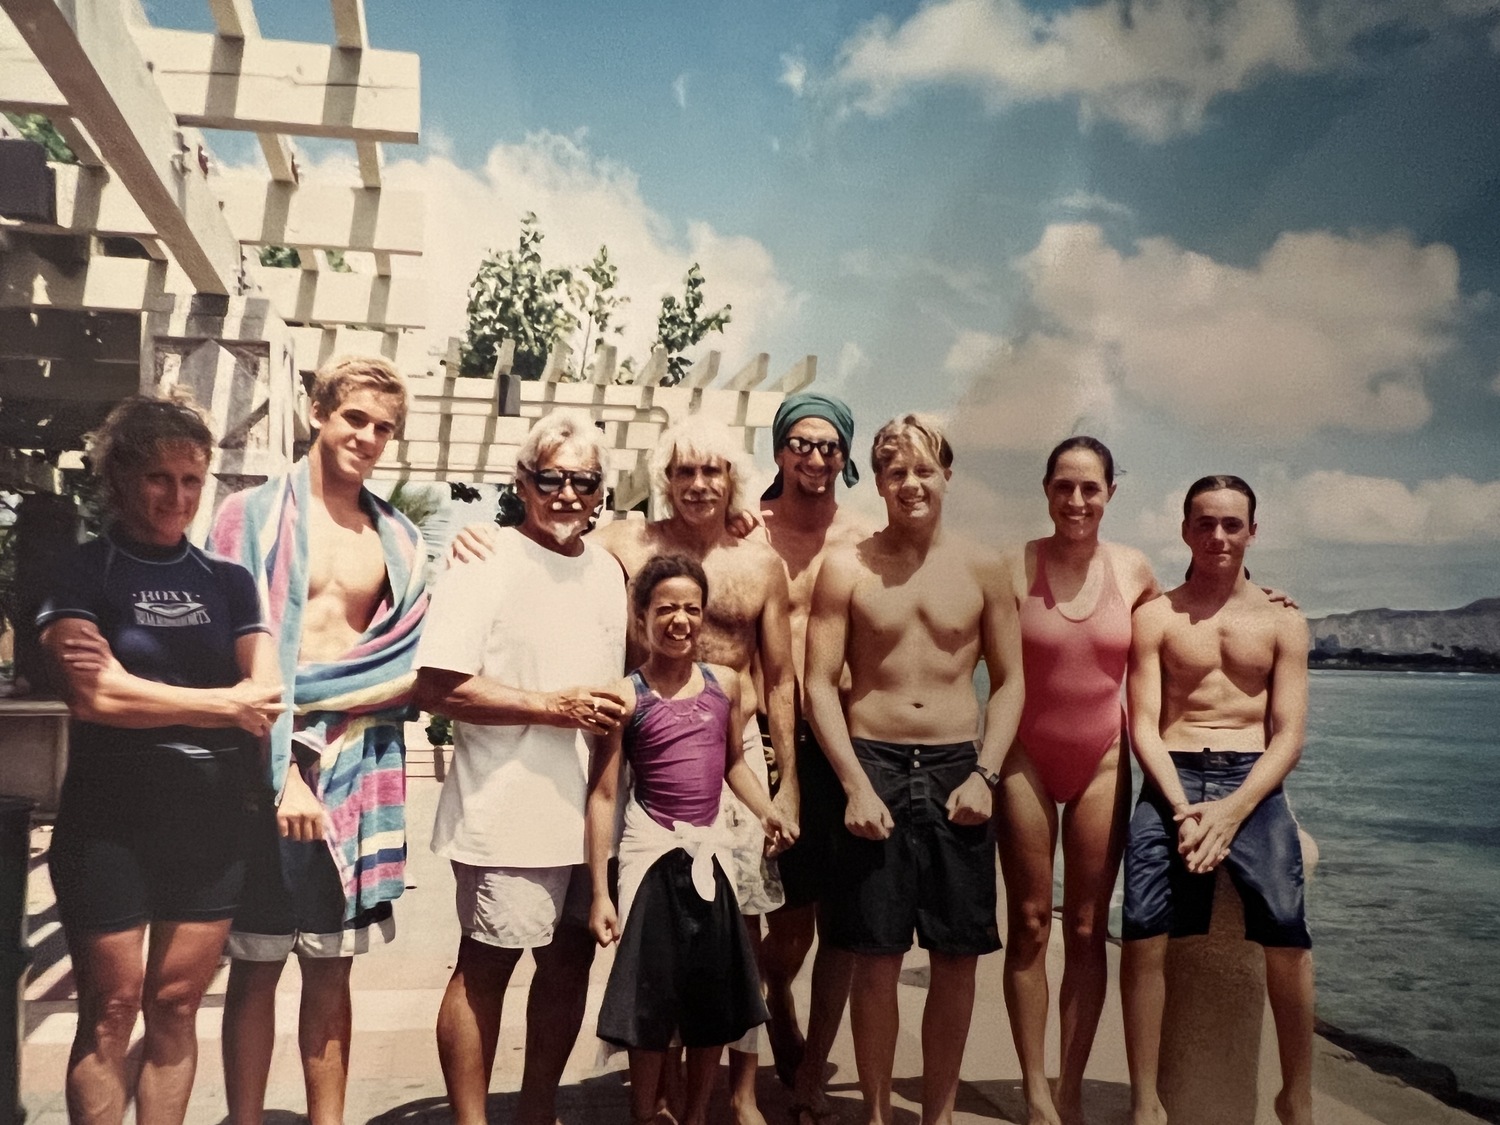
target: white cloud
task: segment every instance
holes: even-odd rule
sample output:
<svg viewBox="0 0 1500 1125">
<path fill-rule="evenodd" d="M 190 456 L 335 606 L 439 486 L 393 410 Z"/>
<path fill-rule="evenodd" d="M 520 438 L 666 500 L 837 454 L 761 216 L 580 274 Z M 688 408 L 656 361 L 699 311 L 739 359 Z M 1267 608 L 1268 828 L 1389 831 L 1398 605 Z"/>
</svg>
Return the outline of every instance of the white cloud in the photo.
<svg viewBox="0 0 1500 1125">
<path fill-rule="evenodd" d="M 1134 213 L 1129 206 L 1096 193 L 1078 189 L 1056 200 L 1054 205 L 1057 209 L 1078 214 L 1100 213 L 1122 218 L 1134 218 Z"/>
<path fill-rule="evenodd" d="M 1000 448 L 1033 448 L 1083 413 L 1106 415 L 1125 400 L 1193 426 L 1266 442 L 1289 443 L 1328 426 L 1372 433 L 1417 430 L 1432 414 L 1422 381 L 1429 367 L 1450 349 L 1460 308 L 1457 256 L 1442 244 L 1420 246 L 1404 233 L 1344 237 L 1326 232 L 1284 233 L 1253 267 L 1228 266 L 1159 238 L 1140 240 L 1127 255 L 1108 245 L 1096 224 L 1049 225 L 1037 246 L 1018 263 L 1030 287 L 1028 317 L 1043 324 L 977 369 L 966 399 L 966 422 L 981 441 L 989 431 Z M 1038 410 L 1032 427 L 1017 418 Z M 1037 426 L 1030 443 L 1015 444 Z"/>
<path fill-rule="evenodd" d="M 1334 543 L 1420 545 L 1500 542 L 1500 481 L 1484 483 L 1457 476 L 1420 481 L 1413 487 L 1397 480 L 1353 475 L 1340 471 L 1317 471 L 1293 483 L 1290 490 L 1291 507 L 1301 532 L 1308 539 Z"/>
<path fill-rule="evenodd" d="M 940 0 L 925 4 L 899 25 L 883 15 L 862 26 L 841 46 L 832 83 L 855 108 L 872 115 L 888 113 L 912 91 L 944 84 L 974 90 L 993 111 L 1018 103 L 1076 99 L 1081 122 L 1114 121 L 1145 140 L 1157 142 L 1202 128 L 1212 101 L 1275 75 L 1321 72 L 1357 65 L 1356 40 L 1372 30 L 1402 28 L 1418 41 L 1449 28 L 1466 35 L 1474 20 L 1500 10 L 1496 0 L 1137 0 L 1100 0 L 1048 14 L 1032 11 L 1023 0 Z M 1500 28 L 1490 34 L 1490 45 L 1500 52 Z"/>
<path fill-rule="evenodd" d="M 685 109 L 687 104 L 687 97 L 689 78 L 689 74 L 685 72 L 678 75 L 672 83 L 672 89 L 674 100 L 680 109 Z"/>
<path fill-rule="evenodd" d="M 803 97 L 808 79 L 808 66 L 804 58 L 797 54 L 785 54 L 780 55 L 781 71 L 778 81 L 789 89 L 795 97 Z"/>
<path fill-rule="evenodd" d="M 974 89 L 994 110 L 1013 103 L 1077 97 L 1082 118 L 1115 120 L 1146 139 L 1158 141 L 1200 127 L 1209 104 L 1216 96 L 1244 88 L 1265 72 L 1304 72 L 1315 65 L 1298 18 L 1296 0 L 1236 0 L 1211 6 L 1196 0 L 1160 0 L 1126 5 L 1108 2 L 1070 8 L 1054 15 L 1033 14 L 1020 0 L 941 0 L 923 6 L 899 26 L 882 16 L 861 27 L 841 48 L 834 79 L 865 113 L 888 113 L 910 89 L 949 83 Z"/>
<path fill-rule="evenodd" d="M 1413 486 L 1395 479 L 1358 475 L 1339 470 L 1319 470 L 1291 479 L 1279 466 L 1266 466 L 1252 480 L 1258 495 L 1259 540 L 1263 546 L 1294 547 L 1316 544 L 1435 546 L 1500 542 L 1500 481 L 1480 482 L 1454 475 L 1418 481 Z M 1179 542 L 1183 485 L 1163 499 L 1158 508 L 1141 513 L 1138 527 L 1146 542 L 1173 545 Z"/>
<path fill-rule="evenodd" d="M 869 358 L 859 344 L 852 340 L 846 340 L 841 348 L 835 366 L 833 377 L 823 389 L 830 390 L 849 386 L 854 379 L 867 373 L 870 368 Z"/>
<path fill-rule="evenodd" d="M 992 303 L 995 280 L 986 269 L 956 266 L 930 258 L 876 251 L 866 246 L 841 253 L 839 260 L 840 270 L 845 276 L 862 281 L 882 283 L 921 281 L 935 282 L 953 295 L 971 303 L 988 305 Z"/>
<path fill-rule="evenodd" d="M 540 132 L 520 143 L 493 147 L 481 168 L 470 170 L 431 152 L 418 159 L 392 159 L 388 149 L 385 182 L 389 189 L 416 191 L 426 196 L 425 252 L 421 259 L 393 261 L 396 271 L 421 273 L 428 297 L 426 336 L 436 344 L 464 329 L 467 288 L 485 251 L 514 245 L 521 214 L 533 210 L 546 237 L 541 252 L 549 265 L 589 261 L 603 243 L 619 267 L 619 291 L 631 299 L 619 316 L 628 329 L 620 341 L 620 355 L 645 359 L 662 294 L 681 291 L 684 273 L 695 260 L 706 275 L 706 307 L 733 306 L 732 320 L 723 335 L 712 334 L 701 347 L 723 351 L 727 371 L 764 347 L 764 337 L 796 312 L 800 297 L 782 277 L 770 252 L 758 241 L 694 221 L 679 229 L 643 201 L 636 174 L 626 166 L 593 156 L 584 145 L 582 132 L 571 138 Z M 304 183 L 358 182 L 352 154 L 307 165 Z M 246 167 L 224 171 L 263 185 L 263 171 Z M 772 356 L 774 365 L 794 358 Z"/>
</svg>

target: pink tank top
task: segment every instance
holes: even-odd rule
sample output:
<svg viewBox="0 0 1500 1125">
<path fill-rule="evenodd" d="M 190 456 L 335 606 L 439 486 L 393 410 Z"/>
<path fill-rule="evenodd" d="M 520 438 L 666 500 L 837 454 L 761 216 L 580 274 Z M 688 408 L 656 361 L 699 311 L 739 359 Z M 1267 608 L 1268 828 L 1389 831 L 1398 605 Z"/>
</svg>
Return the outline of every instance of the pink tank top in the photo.
<svg viewBox="0 0 1500 1125">
<path fill-rule="evenodd" d="M 1120 593 L 1107 549 L 1103 554 L 1103 582 L 1093 610 L 1079 621 L 1065 616 L 1054 598 L 1047 575 L 1047 540 L 1037 543 L 1035 579 L 1020 609 L 1026 696 L 1018 736 L 1054 801 L 1067 802 L 1077 796 L 1092 777 L 1101 758 L 1120 733 L 1122 724 L 1121 692 L 1131 640 L 1131 612 Z"/>
<path fill-rule="evenodd" d="M 634 772 L 636 797 L 654 821 L 670 829 L 676 820 L 699 827 L 712 824 L 718 816 L 724 782 L 730 702 L 710 669 L 699 663 L 705 685 L 696 696 L 667 700 L 651 690 L 638 669 L 630 675 L 636 692 L 636 707 L 624 731 L 623 748 Z"/>
</svg>

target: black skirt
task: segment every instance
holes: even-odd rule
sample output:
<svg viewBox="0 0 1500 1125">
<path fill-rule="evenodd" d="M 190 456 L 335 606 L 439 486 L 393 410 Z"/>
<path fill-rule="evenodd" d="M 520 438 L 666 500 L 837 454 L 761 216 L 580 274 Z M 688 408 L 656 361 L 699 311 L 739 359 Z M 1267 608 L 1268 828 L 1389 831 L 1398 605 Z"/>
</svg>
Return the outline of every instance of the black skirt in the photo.
<svg viewBox="0 0 1500 1125">
<path fill-rule="evenodd" d="M 601 1006 L 597 1032 L 600 1038 L 617 1046 L 650 1050 L 667 1050 L 675 1033 L 686 1047 L 709 1047 L 732 1043 L 769 1018 L 748 934 L 734 893 L 720 865 L 714 860 L 715 898 L 705 902 L 692 885 L 692 858 L 680 847 L 662 856 L 648 869 L 633 900 Z"/>
</svg>

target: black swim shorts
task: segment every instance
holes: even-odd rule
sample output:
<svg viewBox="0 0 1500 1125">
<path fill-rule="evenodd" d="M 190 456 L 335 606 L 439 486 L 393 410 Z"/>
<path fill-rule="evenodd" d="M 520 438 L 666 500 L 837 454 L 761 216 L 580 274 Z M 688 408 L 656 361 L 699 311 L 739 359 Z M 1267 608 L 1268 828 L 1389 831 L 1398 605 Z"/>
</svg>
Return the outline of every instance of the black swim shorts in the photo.
<svg viewBox="0 0 1500 1125">
<path fill-rule="evenodd" d="M 1122 936 L 1127 941 L 1167 934 L 1176 937 L 1207 933 L 1210 925 L 1216 873 L 1191 874 L 1177 849 L 1178 827 L 1166 799 L 1147 781 L 1132 817 L 1125 857 L 1125 894 Z M 1303 863 L 1298 829 L 1282 790 L 1279 786 L 1254 809 L 1241 825 L 1224 863 L 1244 904 L 1246 938 L 1267 947 L 1311 948 L 1311 938 L 1305 915 Z M 1204 751 L 1170 753 L 1189 802 L 1221 799 L 1237 790 L 1262 754 L 1255 752 Z"/>
<path fill-rule="evenodd" d="M 836 836 L 843 831 L 846 798 L 838 779 L 817 741 L 806 719 L 798 721 L 796 732 L 796 758 L 800 798 L 799 824 L 800 834 L 795 844 L 777 858 L 785 896 L 785 906 L 794 908 L 820 902 L 825 898 L 834 881 L 833 847 Z"/>
<path fill-rule="evenodd" d="M 923 949 L 952 956 L 980 955 L 1000 949 L 993 822 L 961 827 L 947 819 L 946 804 L 949 795 L 970 776 L 978 757 L 974 742 L 940 745 L 907 745 L 854 738 L 854 751 L 877 793 L 889 811 L 896 827 L 886 840 L 865 840 L 841 828 L 833 840 L 833 882 L 824 903 L 827 938 L 838 947 L 865 954 L 899 954 L 911 948 L 913 930 Z"/>
<path fill-rule="evenodd" d="M 230 917 L 237 907 L 244 877 L 243 836 L 249 765 L 241 751 L 172 743 L 107 750 L 98 747 L 74 756 L 65 778 L 48 862 L 62 923 L 70 930 L 117 933 L 151 921 L 215 921 Z"/>
</svg>

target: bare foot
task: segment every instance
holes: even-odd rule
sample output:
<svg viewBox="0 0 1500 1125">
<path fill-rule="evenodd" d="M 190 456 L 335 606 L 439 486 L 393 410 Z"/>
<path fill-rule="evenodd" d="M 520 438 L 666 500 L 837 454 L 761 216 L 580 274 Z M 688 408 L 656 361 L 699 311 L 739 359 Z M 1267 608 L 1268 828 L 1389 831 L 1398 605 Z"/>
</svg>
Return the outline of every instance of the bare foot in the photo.
<svg viewBox="0 0 1500 1125">
<path fill-rule="evenodd" d="M 1133 1101 L 1131 1108 L 1130 1125 L 1167 1125 L 1168 1118 L 1164 1107 L 1158 1098 L 1154 1097 L 1148 1102 L 1137 1104 Z"/>
<path fill-rule="evenodd" d="M 1043 1083 L 1040 1089 L 1035 1091 L 1023 1085 L 1023 1091 L 1027 1105 L 1027 1125 L 1064 1125 L 1054 1105 L 1054 1084 L 1050 1080 Z"/>
<path fill-rule="evenodd" d="M 754 1099 L 737 1100 L 732 1098 L 730 1106 L 734 1125 L 768 1125 Z"/>
<path fill-rule="evenodd" d="M 1283 1089 L 1274 1099 L 1274 1107 L 1277 1118 L 1285 1125 L 1312 1125 L 1313 1120 L 1310 1096 L 1295 1098 Z"/>
<path fill-rule="evenodd" d="M 805 1040 L 794 1022 L 773 1020 L 768 1025 L 769 1039 L 772 1050 L 775 1070 L 779 1080 L 789 1089 L 794 1087 L 797 1074 L 802 1062 L 805 1050 Z"/>
</svg>

